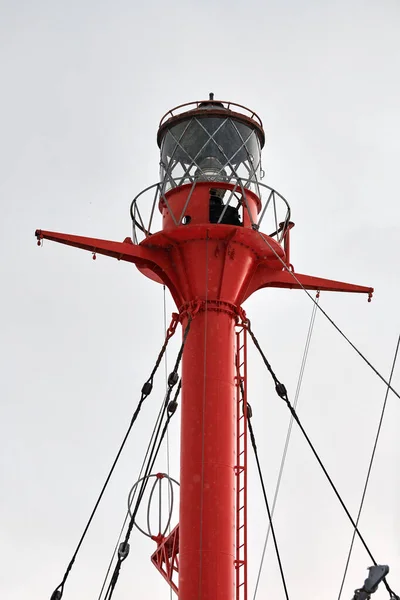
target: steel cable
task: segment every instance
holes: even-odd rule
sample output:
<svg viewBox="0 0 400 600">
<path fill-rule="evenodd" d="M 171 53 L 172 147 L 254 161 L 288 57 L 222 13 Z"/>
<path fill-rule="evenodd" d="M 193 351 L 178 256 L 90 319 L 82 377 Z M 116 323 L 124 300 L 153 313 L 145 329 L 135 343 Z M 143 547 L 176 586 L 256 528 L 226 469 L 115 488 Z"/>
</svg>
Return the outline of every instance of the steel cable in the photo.
<svg viewBox="0 0 400 600">
<path fill-rule="evenodd" d="M 321 306 L 319 303 L 318 308 L 320 311 L 339 333 L 356 352 L 361 358 L 396 396 L 400 399 L 400 395 L 390 384 L 371 362 L 366 357 L 345 334 Z M 299 280 L 296 275 L 286 264 L 266 238 L 258 229 L 257 232 L 261 238 L 278 259 L 286 271 L 290 273 L 293 278 L 299 286 L 307 295 L 314 304 L 316 302 L 312 296 L 302 283 Z"/>
<path fill-rule="evenodd" d="M 172 390 L 179 378 L 177 373 L 182 357 L 184 348 L 190 329 L 192 318 L 189 313 L 188 322 L 183 337 L 182 343 L 175 362 L 174 368 L 168 378 L 168 388 L 164 402 L 162 418 L 168 413 L 166 422 L 164 426 L 156 448 L 154 443 L 153 447 L 139 492 L 138 498 L 130 519 L 124 541 L 120 544 L 118 552 L 118 559 L 105 596 L 105 600 L 111 600 L 117 582 L 119 577 L 121 566 L 128 555 L 129 551 L 129 540 L 134 524 L 136 516 L 148 482 L 148 477 L 156 459 L 162 442 L 166 433 L 171 416 L 175 413 L 176 405 L 171 415 L 169 412 L 169 401 Z M 160 433 L 162 422 L 161 420 L 157 431 L 156 440 Z M 179 384 L 177 393 L 180 389 L 181 383 Z"/>
<path fill-rule="evenodd" d="M 300 370 L 295 395 L 293 406 L 296 409 L 298 401 L 306 364 L 317 310 L 317 305 L 314 303 L 308 330 Z M 294 420 L 292 415 L 291 415 L 287 432 L 284 448 L 279 471 L 271 509 L 271 518 L 273 518 L 281 483 L 283 472 L 285 465 Z M 271 526 L 269 522 L 267 530 L 257 577 L 254 591 L 253 600 L 255 600 L 257 593 L 264 561 L 267 546 L 271 529 Z M 317 296 L 317 303 L 318 301 L 318 294 Z"/>
<path fill-rule="evenodd" d="M 170 448 L 169 433 L 169 429 L 167 429 L 166 438 L 166 453 L 167 471 L 168 479 L 170 476 Z M 166 295 L 166 287 L 164 283 L 163 288 L 163 314 L 164 330 L 166 330 L 167 324 L 167 318 Z M 168 383 L 168 361 L 167 350 L 164 355 L 165 375 L 165 382 L 166 390 Z M 170 486 L 167 487 L 168 499 L 168 505 L 172 511 L 171 502 L 171 491 Z M 172 587 L 170 587 L 170 600 L 172 600 Z M 168 533 L 170 534 L 171 530 L 170 521 L 168 527 Z"/>
<path fill-rule="evenodd" d="M 108 474 L 88 520 L 75 550 L 66 570 L 61 582 L 52 593 L 50 600 L 61 600 L 68 577 L 91 524 L 110 480 L 135 422 L 140 412 L 143 403 L 150 394 L 153 387 L 153 381 L 155 374 L 158 369 L 171 336 L 168 331 L 165 340 L 149 377 L 142 387 L 141 397 L 132 417 L 128 428 L 122 441 L 116 456 L 112 464 Z"/>
<path fill-rule="evenodd" d="M 118 554 L 118 559 L 110 582 L 105 595 L 105 600 L 109 600 L 112 598 L 119 576 L 122 564 L 129 554 L 129 540 L 141 502 L 143 498 L 148 482 L 149 476 L 152 470 L 167 429 L 171 416 L 169 413 L 160 436 L 162 421 L 159 424 L 154 442 L 140 488 L 137 500 L 129 522 L 128 529 L 123 542 L 119 545 Z M 168 407 L 169 394 L 163 404 L 163 418 L 168 408 Z M 181 386 L 179 385 L 177 392 L 178 394 Z"/>
<path fill-rule="evenodd" d="M 251 329 L 250 321 L 248 319 L 247 323 L 248 331 L 260 354 L 275 384 L 275 388 L 278 395 L 286 404 L 300 429 L 310 448 L 335 494 L 352 525 L 361 542 L 374 565 L 378 565 L 364 538 L 360 532 L 357 526 L 341 496 L 325 467 L 314 446 L 304 428 L 297 414 L 289 400 L 286 388 L 278 379 L 266 357 L 260 346 L 258 341 Z M 385 577 L 384 582 L 385 586 L 391 597 L 395 596 Z"/>
<path fill-rule="evenodd" d="M 365 483 L 356 520 L 356 528 L 358 526 L 361 515 L 368 486 L 371 472 L 383 421 L 386 408 L 389 391 L 389 387 L 387 387 L 381 413 L 372 452 L 370 460 Z M 353 533 L 347 558 L 338 598 L 340 600 L 348 570 L 356 534 L 356 529 L 354 529 Z M 397 359 L 400 343 L 400 335 L 398 339 L 390 374 L 389 379 L 389 383 L 391 383 Z"/>
<path fill-rule="evenodd" d="M 153 444 L 154 444 L 154 440 L 163 411 L 165 401 L 163 397 L 161 404 L 156 420 L 145 455 L 143 460 L 137 480 L 142 479 L 143 471 Z M 101 599 L 112 564 L 118 549 L 119 544 L 127 521 L 129 517 L 129 511 L 127 511 L 112 555 L 106 573 L 98 599 L 98 600 L 102 600 Z M 133 498 L 134 500 L 136 493 L 137 487 L 134 492 Z"/>
<path fill-rule="evenodd" d="M 249 431 L 251 441 L 255 457 L 258 472 L 262 488 L 263 495 L 266 506 L 271 532 L 273 539 L 276 554 L 280 573 L 283 587 L 284 589 L 286 600 L 289 600 L 289 596 L 285 577 L 281 559 L 277 542 L 274 525 L 273 526 L 272 515 L 270 509 L 268 500 L 263 476 L 259 459 L 258 454 L 254 433 L 249 412 L 248 414 L 247 420 Z M 242 394 L 243 396 L 243 389 Z"/>
</svg>

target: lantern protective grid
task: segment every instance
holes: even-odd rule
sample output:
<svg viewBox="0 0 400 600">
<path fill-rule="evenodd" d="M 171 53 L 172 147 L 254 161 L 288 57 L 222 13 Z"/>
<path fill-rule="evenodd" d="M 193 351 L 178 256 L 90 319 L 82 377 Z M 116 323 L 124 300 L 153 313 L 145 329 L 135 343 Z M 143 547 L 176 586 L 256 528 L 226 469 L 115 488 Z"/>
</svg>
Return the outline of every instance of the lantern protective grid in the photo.
<svg viewBox="0 0 400 600">
<path fill-rule="evenodd" d="M 211 114 L 193 116 L 170 124 L 163 133 L 161 140 L 160 174 L 163 185 L 163 191 L 194 181 L 219 181 L 228 182 L 240 178 L 246 181 L 246 187 L 252 190 L 259 195 L 258 183 L 262 175 L 261 162 L 261 143 L 256 129 L 249 124 L 241 121 L 230 115 L 218 115 Z"/>
</svg>

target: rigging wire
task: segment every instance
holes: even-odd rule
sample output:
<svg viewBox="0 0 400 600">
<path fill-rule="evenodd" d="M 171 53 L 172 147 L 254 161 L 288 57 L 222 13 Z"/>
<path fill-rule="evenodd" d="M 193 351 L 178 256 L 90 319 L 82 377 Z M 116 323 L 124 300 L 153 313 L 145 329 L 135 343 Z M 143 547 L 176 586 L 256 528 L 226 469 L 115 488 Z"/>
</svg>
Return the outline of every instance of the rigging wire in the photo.
<svg viewBox="0 0 400 600">
<path fill-rule="evenodd" d="M 163 288 L 163 322 L 164 330 L 166 330 L 167 324 L 166 296 L 166 287 L 164 283 Z M 167 350 L 164 354 L 164 360 L 165 382 L 165 386 L 167 391 L 168 381 L 168 361 Z M 167 438 L 166 436 L 167 444 L 166 458 L 167 460 L 167 473 L 169 477 L 170 458 L 169 447 L 169 434 L 167 430 Z"/>
<path fill-rule="evenodd" d="M 159 423 L 162 416 L 165 399 L 163 397 L 161 404 L 151 436 L 140 470 L 137 480 L 142 479 L 143 471 L 147 462 L 149 454 L 151 450 Z M 105 587 L 110 570 L 119 546 L 122 535 L 129 517 L 129 510 L 127 510 L 116 544 L 108 566 L 104 580 L 99 595 L 98 600 L 101 600 L 102 595 Z M 134 500 L 137 492 L 137 488 L 135 488 L 133 496 L 132 501 Z"/>
<path fill-rule="evenodd" d="M 356 526 L 358 526 L 361 515 L 368 486 L 371 472 L 379 438 L 386 408 L 389 391 L 389 387 L 387 387 L 382 408 L 374 444 L 370 460 L 365 483 L 356 520 Z M 338 600 L 340 600 L 347 574 L 356 535 L 356 530 L 354 530 L 351 541 L 346 563 L 338 597 Z M 389 378 L 389 383 L 391 383 L 397 359 L 400 343 L 400 335 L 399 335 L 393 361 Z"/>
<path fill-rule="evenodd" d="M 318 308 L 321 312 L 339 333 L 356 352 L 361 358 L 393 393 L 400 399 L 400 393 L 398 393 L 378 370 L 354 344 L 346 335 L 321 306 L 319 303 Z M 286 264 L 266 238 L 260 231 L 256 230 L 261 238 L 278 259 L 286 271 L 290 273 L 293 278 L 300 287 L 307 295 L 314 304 L 316 302 L 310 293 L 299 280 L 296 275 Z"/>
<path fill-rule="evenodd" d="M 162 421 L 159 424 L 154 442 L 151 450 L 150 455 L 139 491 L 134 510 L 132 512 L 126 535 L 124 541 L 119 545 L 118 552 L 118 559 L 105 596 L 105 600 L 111 600 L 117 582 L 119 577 L 121 567 L 123 562 L 128 556 L 130 547 L 129 542 L 130 537 L 140 505 L 144 495 L 148 482 L 149 478 L 157 457 L 171 418 L 175 412 L 177 404 L 176 399 L 181 387 L 179 383 L 174 401 L 169 402 L 170 391 L 172 388 L 169 389 L 163 404 L 163 416 L 164 418 L 166 411 L 168 415 L 160 436 Z M 175 407 L 170 411 L 170 404 L 175 404 Z"/>
<path fill-rule="evenodd" d="M 170 455 L 169 436 L 169 432 L 167 429 L 166 440 L 166 454 L 167 470 L 168 478 L 170 475 Z M 163 318 L 164 330 L 166 330 L 167 324 L 166 294 L 166 287 L 164 283 L 163 288 Z M 165 380 L 165 386 L 167 391 L 168 383 L 168 361 L 167 350 L 164 354 Z M 168 485 L 168 501 L 170 501 L 170 489 Z M 172 595 L 172 588 L 171 593 Z"/>
<path fill-rule="evenodd" d="M 275 528 L 273 524 L 272 517 L 266 492 L 266 490 L 263 476 L 259 459 L 255 437 L 251 421 L 252 410 L 247 410 L 247 422 L 251 441 L 257 466 L 259 476 L 267 511 L 271 533 L 272 535 L 276 554 L 280 573 L 283 587 L 284 589 L 286 600 L 289 600 L 289 596 L 288 592 L 283 568 L 278 546 L 275 532 Z M 241 387 L 242 397 L 244 398 L 243 382 L 240 382 Z"/>
<path fill-rule="evenodd" d="M 153 383 L 154 377 L 158 369 L 172 333 L 168 330 L 165 340 L 157 358 L 154 366 L 149 377 L 142 387 L 140 400 L 134 412 L 127 430 L 101 490 L 88 520 L 74 552 L 65 572 L 61 582 L 52 593 L 50 600 L 61 600 L 68 577 L 91 524 L 116 466 L 127 441 L 133 426 L 136 421 L 141 409 L 143 403 L 150 394 L 153 388 Z"/>
<path fill-rule="evenodd" d="M 170 403 L 170 398 L 173 388 L 179 380 L 178 371 L 179 366 L 182 359 L 183 352 L 190 329 L 192 318 L 191 314 L 189 314 L 180 349 L 177 356 L 174 367 L 168 378 L 168 389 L 165 398 L 163 409 L 163 419 L 167 412 L 167 419 L 160 434 L 162 422 L 160 422 L 156 436 L 159 440 L 157 446 L 153 446 L 143 480 L 141 484 L 137 500 L 128 525 L 124 540 L 120 545 L 118 551 L 118 557 L 110 583 L 105 596 L 105 600 L 110 600 L 112 596 L 119 577 L 121 567 L 123 562 L 127 557 L 129 553 L 129 540 L 135 521 L 136 516 L 148 482 L 148 478 L 156 459 L 171 418 L 175 412 L 177 407 L 177 396 L 182 385 L 180 381 L 174 400 Z"/>
<path fill-rule="evenodd" d="M 313 331 L 317 308 L 317 304 L 314 304 L 313 307 L 307 335 L 299 375 L 295 395 L 293 406 L 296 409 L 298 401 L 306 364 Z M 293 417 L 291 414 L 288 428 L 283 452 L 271 509 L 271 518 L 273 518 L 275 510 L 285 464 L 293 426 Z M 254 591 L 253 600 L 255 600 L 258 590 L 262 570 L 271 528 L 271 526 L 269 522 L 267 530 L 257 577 Z M 319 293 L 317 293 L 317 303 L 319 299 Z"/>
<path fill-rule="evenodd" d="M 166 453 L 167 473 L 169 479 L 170 477 L 170 448 L 169 433 L 169 429 L 167 429 L 166 438 Z M 167 324 L 166 292 L 166 287 L 163 283 L 163 317 L 164 331 L 166 330 Z M 165 377 L 165 387 L 167 390 L 168 382 L 168 361 L 167 350 L 164 355 Z M 171 507 L 171 490 L 169 484 L 167 487 L 167 492 L 168 506 Z M 168 534 L 170 534 L 171 530 L 170 520 L 168 526 Z M 172 587 L 170 587 L 170 600 L 172 600 Z"/>
<path fill-rule="evenodd" d="M 273 370 L 258 342 L 251 328 L 250 322 L 247 318 L 247 329 L 254 343 L 260 354 L 267 369 L 270 373 L 275 385 L 275 389 L 279 397 L 285 402 L 308 444 L 330 485 L 352 525 L 366 551 L 374 565 L 378 565 L 364 538 L 360 532 L 357 526 L 341 496 L 310 439 L 303 426 L 296 412 L 290 402 L 288 396 L 287 391 L 283 383 L 280 382 Z M 383 581 L 387 590 L 392 598 L 396 597 L 394 593 L 391 589 L 385 577 Z"/>
</svg>

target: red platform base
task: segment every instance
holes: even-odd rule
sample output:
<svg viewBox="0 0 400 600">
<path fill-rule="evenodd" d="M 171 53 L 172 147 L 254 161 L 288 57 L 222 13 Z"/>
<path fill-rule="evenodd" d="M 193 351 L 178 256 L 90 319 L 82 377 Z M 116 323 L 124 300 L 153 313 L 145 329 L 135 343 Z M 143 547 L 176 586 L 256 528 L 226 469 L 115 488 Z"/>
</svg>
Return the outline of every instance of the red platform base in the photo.
<svg viewBox="0 0 400 600">
<path fill-rule="evenodd" d="M 169 584 L 176 594 L 178 594 L 178 585 L 173 581 L 174 575 L 178 578 L 179 560 L 179 525 L 177 525 L 166 538 L 158 541 L 158 548 L 151 557 L 151 561 Z"/>
</svg>

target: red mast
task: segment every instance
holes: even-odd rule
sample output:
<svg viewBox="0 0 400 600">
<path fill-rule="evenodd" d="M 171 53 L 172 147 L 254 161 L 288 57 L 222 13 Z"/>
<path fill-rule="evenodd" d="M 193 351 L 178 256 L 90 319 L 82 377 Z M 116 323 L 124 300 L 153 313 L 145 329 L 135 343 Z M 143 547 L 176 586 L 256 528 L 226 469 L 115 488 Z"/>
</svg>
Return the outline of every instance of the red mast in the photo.
<svg viewBox="0 0 400 600">
<path fill-rule="evenodd" d="M 168 538 L 158 537 L 158 548 L 151 559 L 182 600 L 223 600 L 247 598 L 246 473 L 246 318 L 241 305 L 252 293 L 263 287 L 280 287 L 367 293 L 370 297 L 373 289 L 294 273 L 289 257 L 290 209 L 286 201 L 276 191 L 261 183 L 261 152 L 265 139 L 261 121 L 254 112 L 229 102 L 215 101 L 211 93 L 208 100 L 180 106 L 170 111 L 161 121 L 157 138 L 161 153 L 161 182 L 139 194 L 132 203 L 131 214 L 134 225 L 134 241 L 127 237 L 122 243 L 38 230 L 36 236 L 84 249 L 134 263 L 144 275 L 168 286 L 174 299 L 184 329 L 191 316 L 191 326 L 184 350 L 182 366 L 180 495 L 180 521 Z M 162 229 L 157 231 L 155 226 L 157 207 L 162 216 Z M 271 232 L 268 236 L 260 233 L 260 226 Z M 179 582 L 173 578 L 178 572 Z"/>
</svg>

